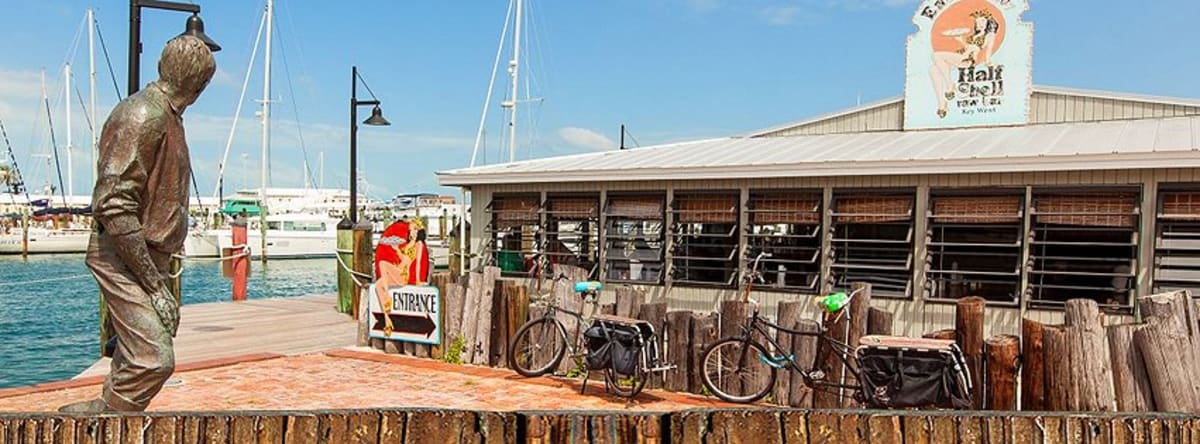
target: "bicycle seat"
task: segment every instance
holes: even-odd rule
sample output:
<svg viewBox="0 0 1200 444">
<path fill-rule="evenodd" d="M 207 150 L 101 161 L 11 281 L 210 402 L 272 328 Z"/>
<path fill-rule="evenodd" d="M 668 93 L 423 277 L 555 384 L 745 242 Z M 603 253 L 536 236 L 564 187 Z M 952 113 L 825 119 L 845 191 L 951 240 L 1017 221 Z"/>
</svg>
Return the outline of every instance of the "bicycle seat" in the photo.
<svg viewBox="0 0 1200 444">
<path fill-rule="evenodd" d="M 601 282 L 595 281 L 582 281 L 574 283 L 574 291 L 577 293 L 597 292 L 602 289 L 603 285 Z"/>
</svg>

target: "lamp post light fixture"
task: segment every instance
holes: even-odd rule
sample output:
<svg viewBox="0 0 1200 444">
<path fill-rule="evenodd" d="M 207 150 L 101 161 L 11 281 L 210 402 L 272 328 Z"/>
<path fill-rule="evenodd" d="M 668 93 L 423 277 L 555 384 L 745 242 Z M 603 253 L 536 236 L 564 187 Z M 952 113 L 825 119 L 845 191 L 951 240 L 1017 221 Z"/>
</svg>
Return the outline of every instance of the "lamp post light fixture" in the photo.
<svg viewBox="0 0 1200 444">
<path fill-rule="evenodd" d="M 140 89 L 140 56 L 142 52 L 142 45 L 140 40 L 141 22 L 141 9 L 145 8 L 186 12 L 190 12 L 191 16 L 187 19 L 184 31 L 179 35 L 190 35 L 198 38 L 204 42 L 212 52 L 219 52 L 221 48 L 216 42 L 205 33 L 203 20 L 199 16 L 200 6 L 196 4 L 156 0 L 130 0 L 129 60 L 128 65 L 128 94 L 132 95 Z"/>
<path fill-rule="evenodd" d="M 374 126 L 387 126 L 391 124 L 383 116 L 379 101 L 358 73 L 356 66 L 352 66 L 352 82 L 350 104 L 350 187 L 349 222 L 353 224 L 358 222 L 357 194 L 357 143 L 358 119 L 357 110 L 359 106 L 373 106 L 371 116 L 361 123 L 365 125 Z M 357 100 L 357 85 L 361 81 L 371 96 L 372 100 Z"/>
</svg>

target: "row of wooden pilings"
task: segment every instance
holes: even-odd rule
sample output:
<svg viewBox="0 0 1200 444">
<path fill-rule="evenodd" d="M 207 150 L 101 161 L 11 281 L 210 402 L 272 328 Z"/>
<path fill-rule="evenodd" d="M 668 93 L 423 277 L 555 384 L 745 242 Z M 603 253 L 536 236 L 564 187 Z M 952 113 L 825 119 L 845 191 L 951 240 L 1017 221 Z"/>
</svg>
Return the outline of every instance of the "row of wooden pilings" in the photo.
<svg viewBox="0 0 1200 444">
<path fill-rule="evenodd" d="M 913 444 L 1078 443 L 1200 443 L 1200 416 L 1156 413 L 1125 414 L 1095 413 L 956 412 L 766 409 L 692 410 L 672 412 L 468 411 L 434 409 L 375 409 L 371 410 L 110 414 L 95 416 L 74 416 L 47 414 L 0 414 L 0 443 L 202 443 L 215 444 L 266 443 L 444 443 L 451 444 L 530 443 L 534 444 L 581 443 L 684 443 L 824 444 L 829 443 Z"/>
</svg>

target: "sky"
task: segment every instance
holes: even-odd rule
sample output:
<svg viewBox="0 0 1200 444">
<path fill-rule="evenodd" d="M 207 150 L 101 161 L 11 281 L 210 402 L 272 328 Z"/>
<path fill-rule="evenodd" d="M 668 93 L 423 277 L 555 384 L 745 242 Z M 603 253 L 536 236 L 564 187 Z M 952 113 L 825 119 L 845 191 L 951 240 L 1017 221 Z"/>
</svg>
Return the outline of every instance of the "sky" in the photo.
<svg viewBox="0 0 1200 444">
<path fill-rule="evenodd" d="M 916 0 L 525 0 L 517 132 L 518 160 L 617 148 L 622 123 L 628 126 L 628 147 L 740 134 L 903 94 L 905 38 L 914 31 Z M 402 192 L 453 192 L 437 186 L 434 171 L 466 167 L 470 161 L 509 1 L 276 0 L 272 44 L 270 186 L 301 187 L 306 178 L 329 187 L 348 187 L 350 70 L 356 64 L 392 126 L 359 128 L 360 189 L 380 200 Z M 71 95 L 74 193 L 89 194 L 92 183 L 88 123 L 77 96 L 88 96 L 88 54 L 84 12 L 94 7 L 115 80 L 97 40 L 97 115 L 102 122 L 125 89 L 128 40 L 128 2 L 121 0 L 0 0 L 0 118 L 30 189 L 39 189 L 56 174 L 44 155 L 52 152 L 39 75 L 45 73 L 61 167 L 67 173 L 63 65 L 69 61 L 74 72 Z M 1116 1 L 1112 0 L 1033 0 L 1023 19 L 1034 23 L 1034 84 L 1200 99 L 1199 2 L 1192 0 Z M 200 1 L 207 32 L 224 47 L 216 56 L 219 71 L 207 91 L 184 115 L 200 195 L 213 196 L 266 0 Z M 223 192 L 259 186 L 261 123 L 256 116 L 263 93 L 262 52 L 260 47 L 226 163 Z M 185 13 L 147 10 L 143 11 L 141 84 L 154 80 L 157 57 L 164 43 L 183 29 Z M 477 164 L 507 160 L 503 109 L 509 81 L 502 62 Z M 360 122 L 371 113 L 366 106 L 358 111 Z M 359 87 L 360 100 L 372 96 Z"/>
</svg>

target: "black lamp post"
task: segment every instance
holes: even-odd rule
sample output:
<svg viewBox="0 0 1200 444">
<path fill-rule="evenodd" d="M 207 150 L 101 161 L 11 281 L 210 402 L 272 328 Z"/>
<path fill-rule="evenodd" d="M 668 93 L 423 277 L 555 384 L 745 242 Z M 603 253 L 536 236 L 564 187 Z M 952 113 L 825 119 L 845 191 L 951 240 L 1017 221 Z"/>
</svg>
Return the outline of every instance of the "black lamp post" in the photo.
<svg viewBox="0 0 1200 444">
<path fill-rule="evenodd" d="M 363 122 L 364 125 L 377 126 L 386 126 L 391 124 L 382 115 L 380 102 L 359 75 L 356 66 L 352 66 L 352 83 L 350 103 L 350 193 L 349 222 L 354 223 L 358 222 L 357 205 L 357 133 L 358 129 L 357 110 L 358 106 L 373 106 L 371 116 Z M 361 101 L 357 99 L 357 85 L 361 80 L 373 99 Z"/>
<path fill-rule="evenodd" d="M 195 4 L 155 0 L 130 0 L 129 59 L 128 64 L 128 94 L 131 95 L 138 91 L 140 86 L 140 57 L 142 50 L 140 39 L 141 17 L 141 9 L 145 8 L 186 12 L 193 13 L 187 20 L 184 32 L 179 35 L 191 35 L 200 39 L 214 52 L 220 51 L 221 47 L 204 32 L 204 23 L 199 16 L 200 6 Z"/>
</svg>

